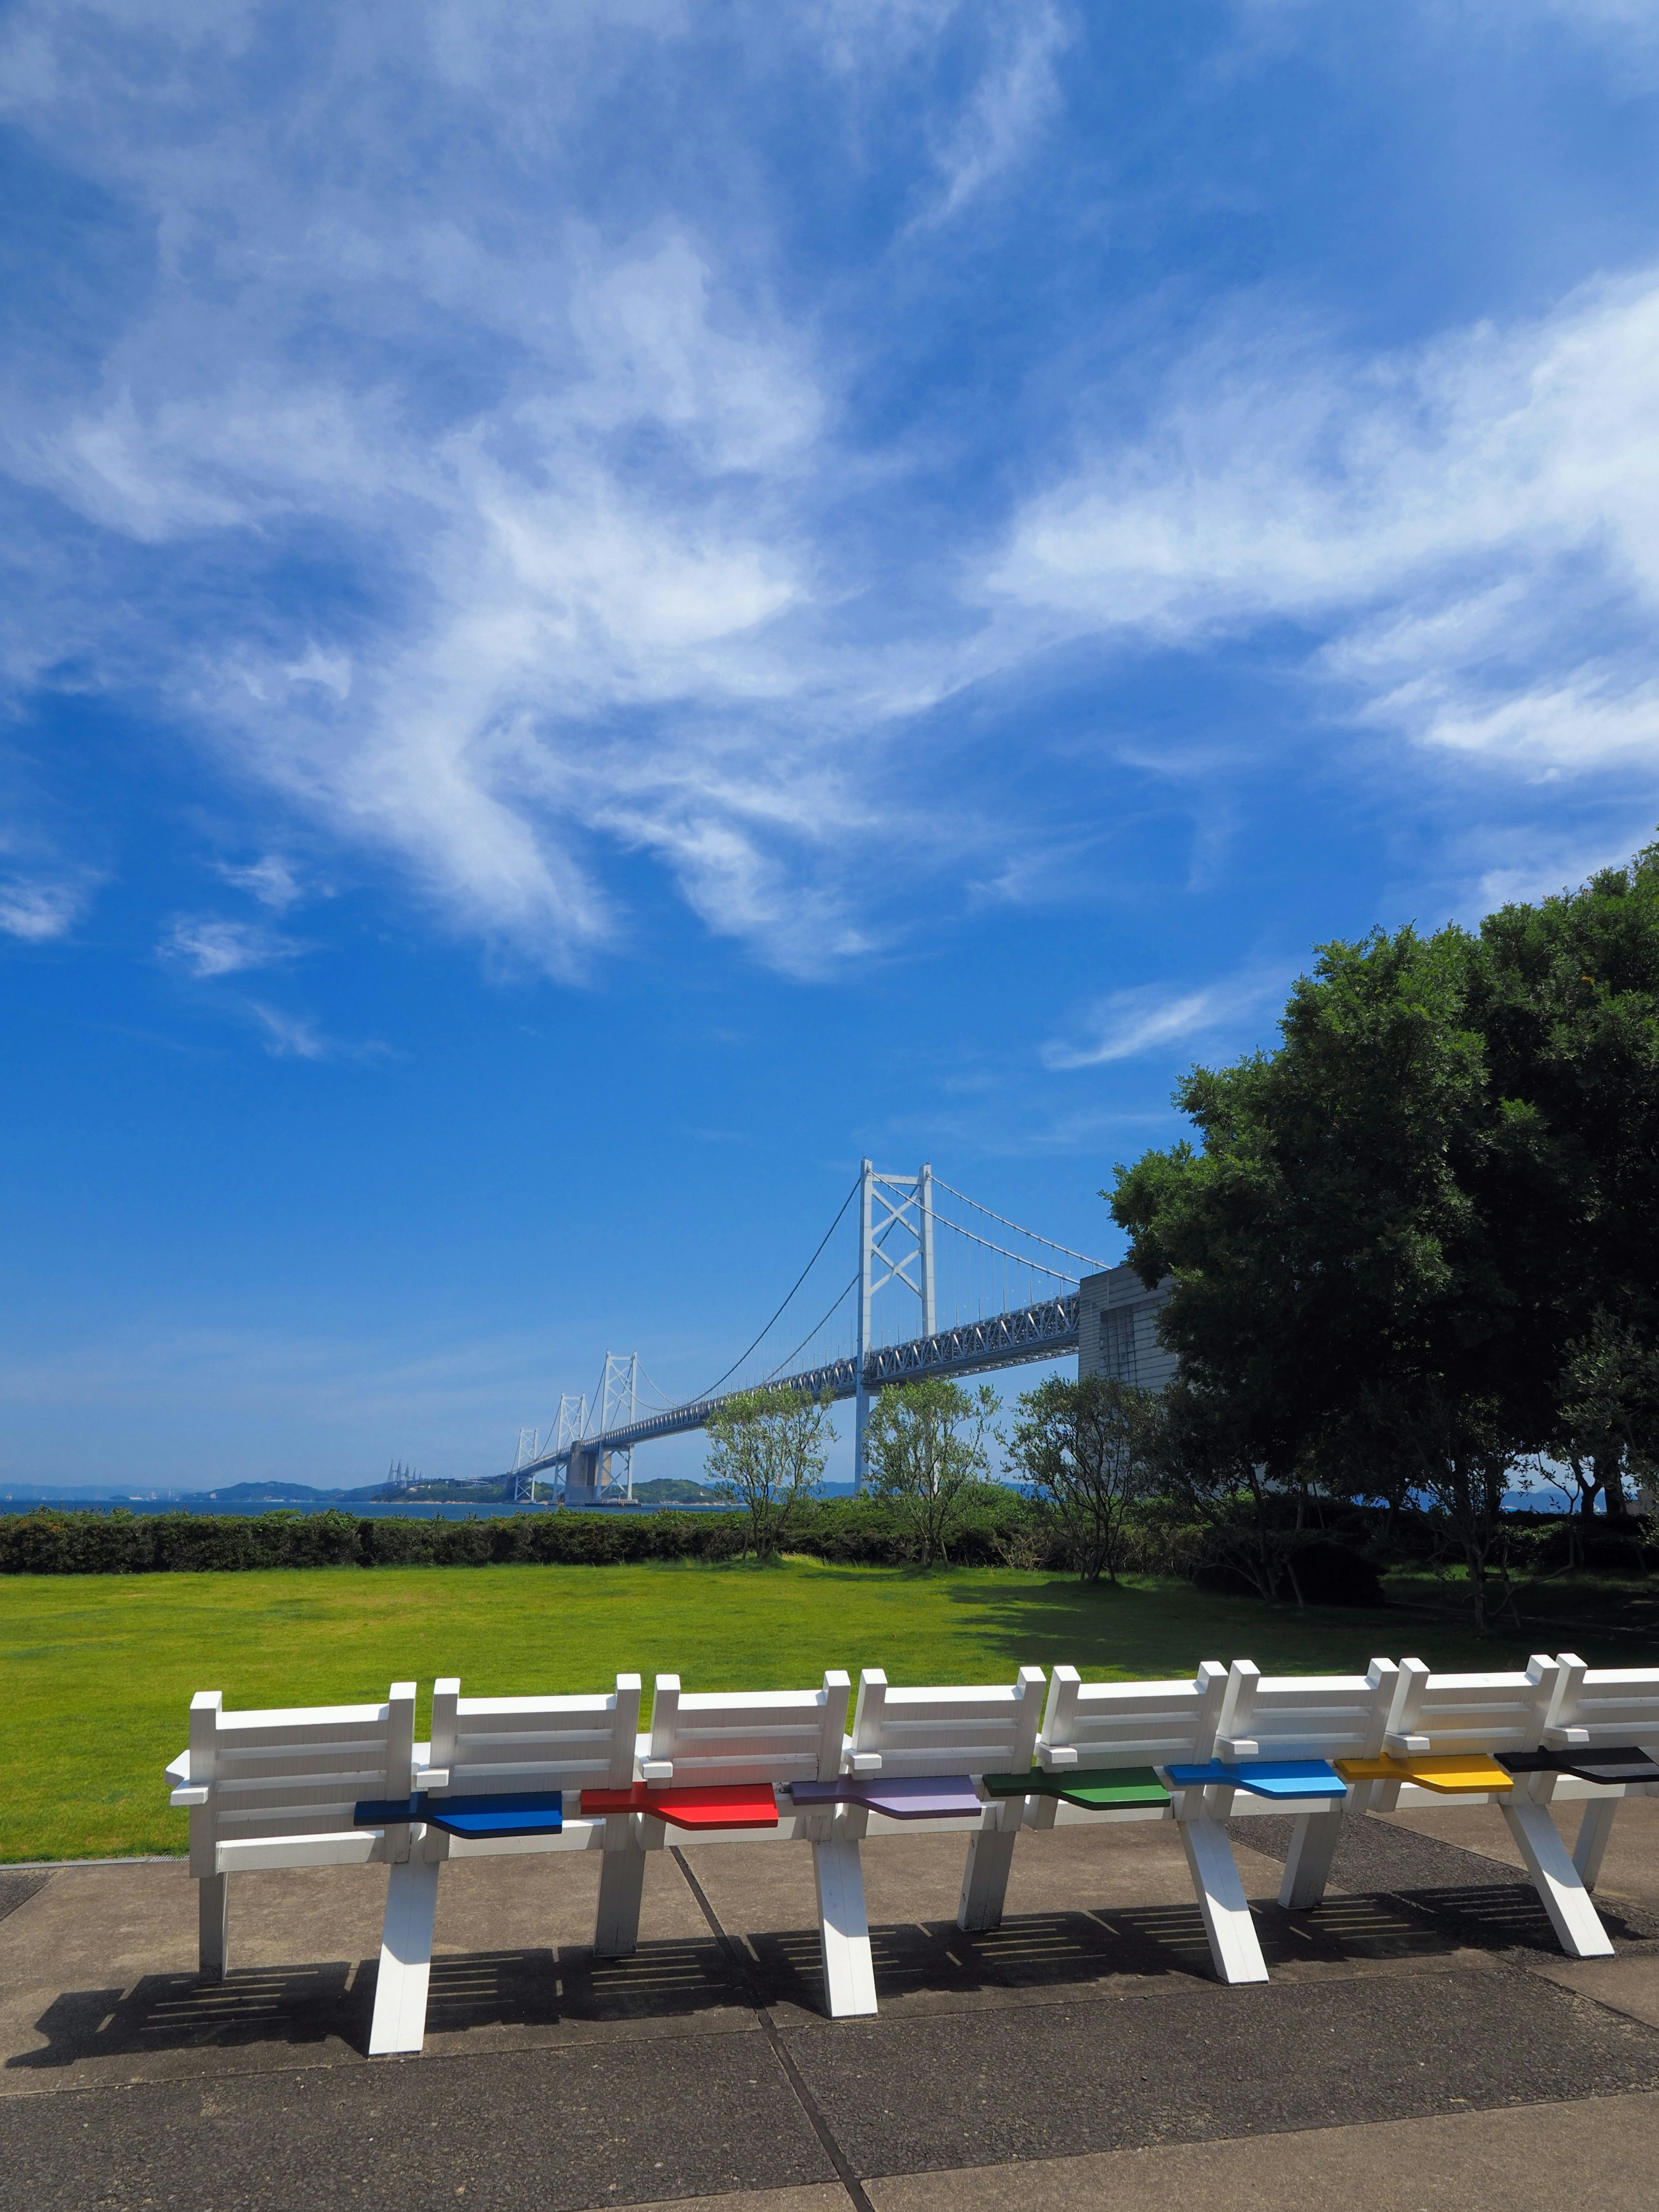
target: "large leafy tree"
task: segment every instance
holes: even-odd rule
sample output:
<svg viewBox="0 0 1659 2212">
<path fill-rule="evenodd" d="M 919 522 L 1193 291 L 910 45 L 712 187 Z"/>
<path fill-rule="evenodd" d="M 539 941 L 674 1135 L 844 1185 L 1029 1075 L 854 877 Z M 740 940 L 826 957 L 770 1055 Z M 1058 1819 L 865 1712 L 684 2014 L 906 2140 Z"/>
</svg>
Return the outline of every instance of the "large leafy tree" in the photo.
<svg viewBox="0 0 1659 2212">
<path fill-rule="evenodd" d="M 1111 1202 L 1144 1280 L 1175 1279 L 1161 1328 L 1181 1357 L 1183 1415 L 1270 1497 L 1311 1482 L 1431 1500 L 1477 1588 L 1502 1561 L 1498 1507 L 1513 1462 L 1526 1451 L 1588 1454 L 1595 1486 L 1613 1497 L 1624 1473 L 1653 1464 L 1659 1431 L 1659 848 L 1568 894 L 1491 915 L 1477 936 L 1453 927 L 1427 938 L 1411 929 L 1325 946 L 1285 1006 L 1280 1047 L 1217 1072 L 1195 1068 L 1176 1093 L 1199 1137 L 1119 1170 Z"/>
<path fill-rule="evenodd" d="M 1511 1382 L 1540 1443 L 1576 1467 L 1587 1506 L 1599 1491 L 1612 1510 L 1624 1503 L 1624 1478 L 1644 1472 L 1659 1454 L 1659 1387 L 1653 1364 L 1659 1344 L 1659 845 L 1640 852 L 1628 867 L 1602 870 L 1576 891 L 1504 908 L 1485 920 L 1468 987 L 1468 1018 L 1481 1031 L 1498 1125 L 1479 1196 L 1504 1273 L 1522 1292 L 1527 1351 Z"/>
<path fill-rule="evenodd" d="M 1455 928 L 1426 939 L 1409 930 L 1321 948 L 1315 974 L 1297 982 L 1282 1020 L 1282 1046 L 1220 1071 L 1193 1070 L 1176 1095 L 1200 1136 L 1119 1170 L 1111 1203 L 1143 1280 L 1175 1279 L 1162 1330 L 1181 1355 L 1184 1382 L 1225 1413 L 1235 1444 L 1279 1484 L 1297 1480 L 1364 1393 L 1431 1373 L 1449 1389 L 1489 1389 L 1514 1353 L 1515 1304 L 1474 1195 L 1492 1136 L 1483 1046 L 1463 1012 L 1474 943 Z"/>
</svg>

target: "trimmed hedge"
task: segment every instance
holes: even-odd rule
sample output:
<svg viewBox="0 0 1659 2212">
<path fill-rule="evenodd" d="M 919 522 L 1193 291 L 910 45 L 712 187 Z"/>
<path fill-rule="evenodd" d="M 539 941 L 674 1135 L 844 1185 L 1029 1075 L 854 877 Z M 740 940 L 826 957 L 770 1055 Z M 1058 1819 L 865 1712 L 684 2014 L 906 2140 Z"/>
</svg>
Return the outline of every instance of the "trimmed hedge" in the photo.
<svg viewBox="0 0 1659 2212">
<path fill-rule="evenodd" d="M 279 1511 L 246 1517 L 43 1510 L 0 1518 L 0 1573 L 57 1574 L 228 1571 L 378 1565 L 613 1565 L 660 1559 L 730 1560 L 744 1551 L 748 1522 L 741 1513 L 546 1513 L 467 1521 L 362 1518 L 338 1510 L 307 1515 Z M 838 1563 L 896 1564 L 906 1557 L 905 1540 L 890 1513 L 872 1500 L 817 1501 L 804 1510 L 788 1536 L 787 1549 Z M 1024 1500 L 998 1486 L 984 1486 L 951 1545 L 952 1559 L 964 1565 L 1000 1564 L 1007 1557 L 1008 1532 L 1030 1516 Z"/>
</svg>

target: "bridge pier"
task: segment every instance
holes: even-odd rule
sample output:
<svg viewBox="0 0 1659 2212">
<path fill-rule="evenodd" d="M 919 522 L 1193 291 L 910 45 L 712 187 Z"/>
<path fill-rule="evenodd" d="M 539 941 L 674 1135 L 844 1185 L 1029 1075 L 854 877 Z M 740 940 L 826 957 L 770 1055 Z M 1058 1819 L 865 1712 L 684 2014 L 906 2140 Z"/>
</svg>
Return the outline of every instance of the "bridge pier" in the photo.
<svg viewBox="0 0 1659 2212">
<path fill-rule="evenodd" d="M 564 1494 L 566 1506 L 594 1506 L 601 1501 L 602 1486 L 609 1470 L 610 1452 L 577 1443 L 571 1446 Z"/>
</svg>

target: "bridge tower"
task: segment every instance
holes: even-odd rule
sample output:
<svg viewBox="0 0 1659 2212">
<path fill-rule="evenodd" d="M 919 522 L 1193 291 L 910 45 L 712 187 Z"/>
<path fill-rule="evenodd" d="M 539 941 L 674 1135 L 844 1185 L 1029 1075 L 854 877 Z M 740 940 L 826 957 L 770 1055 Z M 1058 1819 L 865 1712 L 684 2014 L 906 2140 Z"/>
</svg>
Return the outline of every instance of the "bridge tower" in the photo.
<svg viewBox="0 0 1659 2212">
<path fill-rule="evenodd" d="M 871 1398 L 866 1380 L 866 1364 L 872 1347 L 872 1305 L 877 1293 L 896 1281 L 902 1283 L 920 1298 L 922 1337 L 932 1337 L 937 1330 L 934 1257 L 934 1225 L 931 1164 L 925 1162 L 914 1177 L 878 1174 L 867 1157 L 861 1163 L 860 1194 L 854 1488 L 861 1491 L 866 1479 L 866 1440 Z"/>
<path fill-rule="evenodd" d="M 568 1442 L 570 1452 L 566 1477 L 566 1503 L 595 1504 L 617 1494 L 619 1487 L 630 1503 L 633 1498 L 631 1448 L 617 1453 L 585 1441 L 588 1402 L 585 1395 L 580 1401 L 580 1425 L 566 1436 L 567 1405 L 576 1401 L 561 1399 L 557 1448 L 562 1450 Z M 637 1413 L 639 1360 L 637 1352 L 626 1357 L 606 1351 L 600 1388 L 593 1404 L 596 1437 L 634 1421 Z"/>
</svg>

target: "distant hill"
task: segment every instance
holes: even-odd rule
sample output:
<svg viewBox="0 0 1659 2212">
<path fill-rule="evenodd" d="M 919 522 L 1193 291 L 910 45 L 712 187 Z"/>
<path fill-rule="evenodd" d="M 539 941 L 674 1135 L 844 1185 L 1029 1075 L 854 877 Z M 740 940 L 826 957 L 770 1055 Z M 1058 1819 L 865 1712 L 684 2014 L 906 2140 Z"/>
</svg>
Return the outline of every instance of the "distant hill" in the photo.
<svg viewBox="0 0 1659 2212">
<path fill-rule="evenodd" d="M 210 1500 L 234 1506 L 258 1504 L 293 1504 L 298 1506 L 314 1506 L 355 1498 L 368 1499 L 374 1492 L 368 1488 L 355 1491 L 319 1490 L 310 1486 L 278 1482 L 244 1482 L 205 1491 L 180 1493 L 181 1497 L 191 1503 Z"/>
<path fill-rule="evenodd" d="M 716 1494 L 710 1486 L 687 1479 L 660 1478 L 635 1483 L 633 1489 L 635 1500 L 651 1504 L 706 1504 L 716 1502 Z"/>
</svg>

